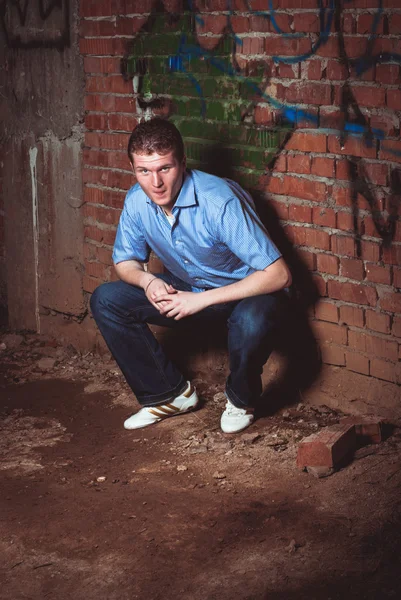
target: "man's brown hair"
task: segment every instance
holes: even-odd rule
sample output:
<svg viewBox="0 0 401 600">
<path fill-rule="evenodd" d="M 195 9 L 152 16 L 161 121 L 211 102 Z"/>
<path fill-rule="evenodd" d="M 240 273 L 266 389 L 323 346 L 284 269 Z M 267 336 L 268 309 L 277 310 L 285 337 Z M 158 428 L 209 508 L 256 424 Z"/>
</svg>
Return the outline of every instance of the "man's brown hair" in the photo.
<svg viewBox="0 0 401 600">
<path fill-rule="evenodd" d="M 161 118 L 154 118 L 150 120 L 142 122 L 135 127 L 130 137 L 128 145 L 128 155 L 131 162 L 133 162 L 132 155 L 135 154 L 149 155 L 155 153 L 163 155 L 173 151 L 175 158 L 180 162 L 184 157 L 184 144 L 180 133 L 173 123 Z"/>
</svg>

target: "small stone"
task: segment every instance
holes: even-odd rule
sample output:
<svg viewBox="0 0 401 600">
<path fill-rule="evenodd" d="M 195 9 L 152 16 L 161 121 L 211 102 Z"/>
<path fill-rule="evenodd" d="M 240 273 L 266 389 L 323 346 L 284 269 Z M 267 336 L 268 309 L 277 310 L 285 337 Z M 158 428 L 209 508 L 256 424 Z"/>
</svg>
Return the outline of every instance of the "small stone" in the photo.
<svg viewBox="0 0 401 600">
<path fill-rule="evenodd" d="M 96 480 L 98 483 L 102 483 L 106 481 L 106 477 L 104 476 L 100 476 L 96 478 Z"/>
<path fill-rule="evenodd" d="M 177 467 L 176 468 L 178 472 L 181 472 L 189 470 L 187 469 L 189 468 L 185 465 L 177 465 Z"/>
<path fill-rule="evenodd" d="M 6 345 L 3 341 L 1 344 L 0 342 L 0 351 L 3 351 L 7 349 Z"/>
<path fill-rule="evenodd" d="M 295 553 L 298 547 L 297 543 L 296 543 L 295 539 L 292 539 L 289 544 L 287 548 L 287 551 L 291 554 Z"/>
<path fill-rule="evenodd" d="M 213 397 L 213 401 L 218 403 L 227 401 L 227 398 L 224 392 L 217 392 Z"/>
<path fill-rule="evenodd" d="M 336 471 L 333 467 L 320 466 L 308 466 L 306 469 L 308 473 L 312 475 L 316 478 L 323 478 L 327 477 L 331 475 Z"/>
<path fill-rule="evenodd" d="M 24 338 L 22 335 L 14 334 L 7 334 L 2 337 L 2 343 L 4 343 L 8 349 L 13 350 L 20 346 L 24 340 Z"/>
<path fill-rule="evenodd" d="M 242 435 L 240 439 L 246 444 L 251 444 L 258 440 L 261 437 L 259 433 L 246 433 Z"/>
<path fill-rule="evenodd" d="M 223 473 L 217 471 L 213 473 L 212 477 L 215 479 L 225 479 L 226 477 L 227 476 Z"/>
<path fill-rule="evenodd" d="M 37 367 L 42 371 L 46 371 L 51 370 L 54 366 L 56 362 L 56 360 L 52 358 L 48 357 L 44 357 L 37 362 Z"/>
</svg>

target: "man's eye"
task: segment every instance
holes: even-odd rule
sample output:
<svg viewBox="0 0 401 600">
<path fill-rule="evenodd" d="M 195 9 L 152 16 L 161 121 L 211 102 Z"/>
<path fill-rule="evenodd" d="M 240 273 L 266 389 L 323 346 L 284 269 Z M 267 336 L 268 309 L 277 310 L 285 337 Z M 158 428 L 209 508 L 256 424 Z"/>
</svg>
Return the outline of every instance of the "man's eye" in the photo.
<svg viewBox="0 0 401 600">
<path fill-rule="evenodd" d="M 169 167 L 165 167 L 161 169 L 161 170 L 165 172 L 169 170 Z"/>
<path fill-rule="evenodd" d="M 147 174 L 148 172 L 148 170 L 144 169 L 139 172 L 142 174 Z"/>
</svg>

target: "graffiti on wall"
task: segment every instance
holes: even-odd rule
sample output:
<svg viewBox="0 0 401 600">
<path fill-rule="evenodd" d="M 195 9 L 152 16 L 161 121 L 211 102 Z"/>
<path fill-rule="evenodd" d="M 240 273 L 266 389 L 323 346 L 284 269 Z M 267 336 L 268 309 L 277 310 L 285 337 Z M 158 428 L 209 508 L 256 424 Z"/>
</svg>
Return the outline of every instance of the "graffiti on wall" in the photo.
<svg viewBox="0 0 401 600">
<path fill-rule="evenodd" d="M 27 49 L 32 48 L 54 48 L 61 50 L 70 46 L 70 11 L 69 0 L 0 0 L 0 18 L 7 46 L 11 48 Z"/>
<path fill-rule="evenodd" d="M 383 13 L 382 0 L 378 0 L 365 46 L 359 57 L 349 56 L 342 26 L 342 11 L 351 1 L 317 0 L 319 29 L 312 44 L 304 51 L 307 34 L 286 32 L 280 28 L 272 0 L 266 0 L 267 11 L 253 10 L 249 0 L 244 0 L 248 13 L 270 21 L 271 30 L 300 52 L 289 55 L 272 54 L 269 58 L 274 65 L 296 65 L 306 62 L 328 43 L 332 34 L 337 37 L 339 52 L 339 63 L 348 75 L 340 87 L 340 118 L 334 123 L 299 105 L 280 100 L 275 93 L 277 87 L 271 84 L 271 69 L 264 57 L 248 61 L 245 66 L 238 59 L 245 39 L 236 35 L 233 18 L 232 0 L 226 0 L 225 27 L 219 26 L 220 37 L 210 50 L 205 43 L 209 40 L 201 36 L 205 23 L 192 0 L 188 0 L 185 14 L 152 14 L 134 41 L 133 46 L 123 63 L 123 76 L 133 78 L 135 90 L 138 94 L 138 109 L 143 112 L 155 109 L 165 113 L 179 113 L 184 130 L 188 124 L 188 136 L 193 135 L 196 124 L 182 122 L 182 118 L 198 112 L 205 123 L 198 130 L 199 138 L 208 137 L 208 123 L 210 119 L 218 119 L 215 112 L 220 110 L 222 126 L 214 122 L 212 139 L 219 139 L 236 145 L 239 152 L 239 164 L 246 164 L 250 144 L 254 149 L 253 160 L 258 153 L 260 161 L 271 168 L 289 140 L 296 126 L 306 122 L 310 126 L 329 129 L 338 136 L 342 148 L 350 136 L 357 136 L 368 149 L 380 142 L 382 150 L 398 159 L 401 153 L 390 144 L 386 147 L 385 132 L 378 127 L 373 127 L 356 100 L 350 77 L 355 81 L 376 65 L 383 63 L 401 64 L 401 53 L 376 50 L 380 19 Z M 360 232 L 358 228 L 358 195 L 363 196 L 369 205 L 374 224 L 385 245 L 393 240 L 400 201 L 401 170 L 394 168 L 389 178 L 385 210 L 385 216 L 362 158 L 350 155 L 347 159 L 354 215 L 354 225 L 358 251 L 360 247 Z M 274 124 L 266 124 L 268 129 L 262 130 L 263 124 L 254 122 L 255 109 L 261 104 L 270 107 L 276 115 Z M 163 32 L 176 35 L 163 36 L 163 48 L 155 53 L 155 43 L 150 34 Z M 189 96 L 184 108 L 174 97 L 180 95 Z M 219 87 L 213 86 L 212 77 L 220 81 Z M 232 138 L 230 124 L 235 125 Z M 238 132 L 238 124 L 242 125 L 242 131 Z M 224 104 L 224 97 L 231 102 Z M 199 153 L 195 158 L 202 158 Z"/>
</svg>

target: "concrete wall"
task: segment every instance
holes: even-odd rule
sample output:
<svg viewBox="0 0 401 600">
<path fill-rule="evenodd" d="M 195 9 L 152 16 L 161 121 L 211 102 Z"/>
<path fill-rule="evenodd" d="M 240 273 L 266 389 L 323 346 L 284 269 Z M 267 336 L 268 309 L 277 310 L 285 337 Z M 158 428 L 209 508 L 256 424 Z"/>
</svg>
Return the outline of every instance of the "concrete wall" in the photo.
<svg viewBox="0 0 401 600">
<path fill-rule="evenodd" d="M 0 52 L 1 72 L 3 84 L 0 97 L 0 111 L 3 116 L 1 134 L 1 213 L 4 223 L 2 278 L 0 297 L 3 305 L 8 304 L 9 326 L 14 329 L 29 329 L 39 331 L 46 329 L 45 318 L 52 312 L 83 319 L 87 310 L 82 286 L 83 242 L 81 169 L 82 161 L 84 76 L 78 46 L 78 3 L 74 0 L 62 0 L 60 6 L 38 1 L 27 2 L 25 8 L 20 8 L 18 3 L 3 3 L 1 11 Z"/>
</svg>

